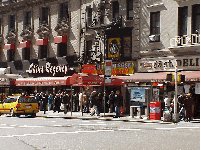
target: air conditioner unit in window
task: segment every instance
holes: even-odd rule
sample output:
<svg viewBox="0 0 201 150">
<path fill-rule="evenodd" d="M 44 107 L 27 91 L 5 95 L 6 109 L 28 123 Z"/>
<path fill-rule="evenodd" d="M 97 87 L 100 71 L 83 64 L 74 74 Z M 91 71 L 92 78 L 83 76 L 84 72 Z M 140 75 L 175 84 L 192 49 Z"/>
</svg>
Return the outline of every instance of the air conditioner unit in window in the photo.
<svg viewBox="0 0 201 150">
<path fill-rule="evenodd" d="M 159 42 L 160 40 L 160 35 L 150 35 L 149 37 L 149 41 L 152 42 Z"/>
</svg>

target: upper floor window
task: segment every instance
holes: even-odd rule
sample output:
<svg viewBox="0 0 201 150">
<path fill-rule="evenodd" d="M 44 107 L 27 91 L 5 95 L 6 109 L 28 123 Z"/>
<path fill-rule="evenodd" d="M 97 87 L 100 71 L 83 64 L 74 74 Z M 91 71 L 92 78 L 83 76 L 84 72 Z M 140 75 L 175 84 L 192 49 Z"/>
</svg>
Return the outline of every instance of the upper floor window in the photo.
<svg viewBox="0 0 201 150">
<path fill-rule="evenodd" d="M 10 15 L 9 29 L 9 31 L 15 31 L 15 15 Z"/>
<path fill-rule="evenodd" d="M 60 57 L 66 56 L 67 54 L 67 43 L 61 43 L 57 44 L 58 46 L 57 56 Z"/>
<path fill-rule="evenodd" d="M 100 11 L 101 11 L 100 20 L 100 24 L 104 24 L 104 17 L 105 11 L 104 6 L 101 6 Z"/>
<path fill-rule="evenodd" d="M 92 25 L 92 8 L 88 7 L 87 8 L 87 25 L 88 27 Z"/>
<path fill-rule="evenodd" d="M 117 18 L 119 15 L 119 5 L 118 1 L 114 1 L 113 4 L 113 18 Z"/>
<path fill-rule="evenodd" d="M 196 4 L 192 6 L 192 34 L 200 34 L 200 4 Z"/>
<path fill-rule="evenodd" d="M 41 14 L 41 16 L 39 20 L 40 22 L 40 24 L 48 24 L 48 17 L 49 11 L 48 7 L 42 7 Z"/>
<path fill-rule="evenodd" d="M 25 60 L 30 60 L 30 48 L 26 48 L 28 47 L 22 49 L 22 59 Z"/>
<path fill-rule="evenodd" d="M 25 24 L 23 25 L 27 26 L 31 26 L 31 11 L 27 11 L 25 15 Z"/>
<path fill-rule="evenodd" d="M 187 35 L 187 28 L 188 14 L 188 6 L 184 6 L 186 7 L 179 7 L 178 10 L 178 35 L 180 36 Z"/>
<path fill-rule="evenodd" d="M 127 20 L 132 20 L 133 18 L 133 0 L 127 0 Z"/>
<path fill-rule="evenodd" d="M 151 34 L 150 38 L 151 37 L 150 41 L 154 42 L 155 41 L 160 41 L 160 13 L 159 11 L 157 12 L 151 12 L 150 17 L 150 36 Z"/>
<path fill-rule="evenodd" d="M 60 6 L 60 19 L 63 20 L 68 20 L 69 16 L 68 15 L 68 3 L 67 2 L 65 3 L 61 3 Z"/>
<path fill-rule="evenodd" d="M 46 45 L 40 45 L 39 47 L 39 51 L 38 55 L 39 59 L 47 58 L 48 46 Z"/>
<path fill-rule="evenodd" d="M 86 61 L 91 61 L 92 58 L 91 57 L 92 44 L 92 40 L 88 40 L 87 42 L 86 40 L 86 50 L 85 55 L 86 53 L 85 58 Z"/>
</svg>

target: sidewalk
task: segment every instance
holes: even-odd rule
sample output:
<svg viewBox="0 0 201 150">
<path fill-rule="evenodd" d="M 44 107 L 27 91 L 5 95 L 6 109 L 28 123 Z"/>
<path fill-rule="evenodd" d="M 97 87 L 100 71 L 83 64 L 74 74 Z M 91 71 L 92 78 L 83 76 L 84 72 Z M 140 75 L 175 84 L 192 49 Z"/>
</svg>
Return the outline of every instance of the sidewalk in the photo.
<svg viewBox="0 0 201 150">
<path fill-rule="evenodd" d="M 142 119 L 139 119 L 139 116 L 134 116 L 134 118 L 128 115 L 125 115 L 119 118 L 113 118 L 114 115 L 115 117 L 115 113 L 105 113 L 105 117 L 104 118 L 104 113 L 100 113 L 100 116 L 91 116 L 90 113 L 83 113 L 83 117 L 81 112 L 72 112 L 72 116 L 71 117 L 71 112 L 69 112 L 66 114 L 63 113 L 65 112 L 55 112 L 55 113 L 52 111 L 46 111 L 46 114 L 44 114 L 44 111 L 41 111 L 36 114 L 37 117 L 54 118 L 74 119 L 91 120 L 95 120 L 100 119 L 98 120 L 112 121 L 116 121 L 133 122 L 151 123 L 169 124 L 171 124 L 174 122 L 163 122 L 163 117 L 161 117 L 161 120 L 147 120 L 147 117 L 143 115 L 142 114 Z M 200 121 L 200 119 L 196 119 L 191 122 L 199 123 Z"/>
</svg>

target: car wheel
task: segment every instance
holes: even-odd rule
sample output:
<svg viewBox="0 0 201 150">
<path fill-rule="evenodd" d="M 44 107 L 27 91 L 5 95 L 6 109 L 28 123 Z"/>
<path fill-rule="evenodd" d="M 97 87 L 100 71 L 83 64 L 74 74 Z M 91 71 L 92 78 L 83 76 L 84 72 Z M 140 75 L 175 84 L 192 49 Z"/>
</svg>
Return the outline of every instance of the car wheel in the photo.
<svg viewBox="0 0 201 150">
<path fill-rule="evenodd" d="M 12 117 L 15 117 L 15 114 L 13 109 L 11 109 L 10 113 Z"/>
<path fill-rule="evenodd" d="M 36 116 L 35 112 L 34 114 L 31 115 L 32 118 L 35 118 Z"/>
</svg>

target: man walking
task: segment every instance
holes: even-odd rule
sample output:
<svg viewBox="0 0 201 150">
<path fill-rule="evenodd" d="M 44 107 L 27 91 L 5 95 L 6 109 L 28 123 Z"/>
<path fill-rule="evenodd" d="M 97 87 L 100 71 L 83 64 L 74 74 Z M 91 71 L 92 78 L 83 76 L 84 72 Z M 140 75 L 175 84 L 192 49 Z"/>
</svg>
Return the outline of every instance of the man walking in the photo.
<svg viewBox="0 0 201 150">
<path fill-rule="evenodd" d="M 46 113 L 46 109 L 48 101 L 48 95 L 46 93 L 43 98 L 43 103 L 44 115 Z"/>
<path fill-rule="evenodd" d="M 123 106 L 123 100 L 121 94 L 120 96 L 120 91 L 118 90 L 116 91 L 115 100 L 115 108 L 116 116 L 114 117 L 120 117 L 121 106 Z"/>
<path fill-rule="evenodd" d="M 64 94 L 63 98 L 64 110 L 64 114 L 67 114 L 68 109 L 67 111 L 67 109 L 68 97 L 65 91 Z"/>
<path fill-rule="evenodd" d="M 114 101 L 115 95 L 113 91 L 111 91 L 111 94 L 109 96 L 109 102 L 108 100 L 109 108 L 109 113 L 113 113 Z"/>
</svg>

